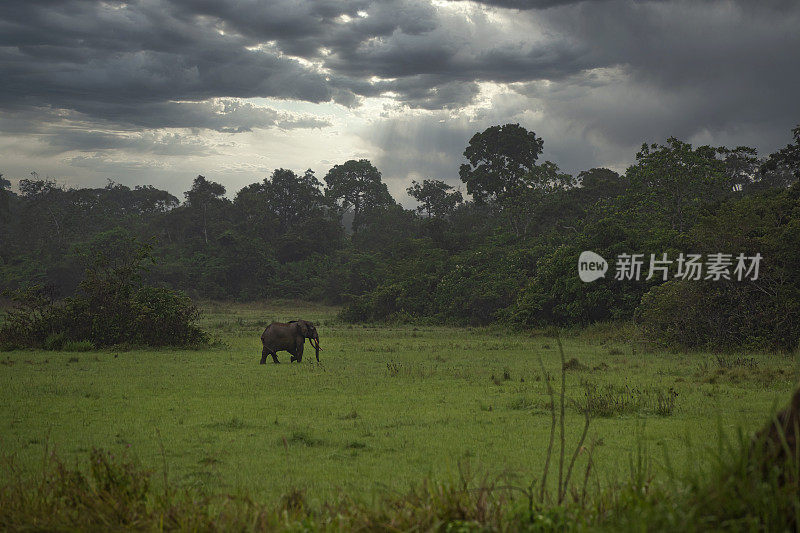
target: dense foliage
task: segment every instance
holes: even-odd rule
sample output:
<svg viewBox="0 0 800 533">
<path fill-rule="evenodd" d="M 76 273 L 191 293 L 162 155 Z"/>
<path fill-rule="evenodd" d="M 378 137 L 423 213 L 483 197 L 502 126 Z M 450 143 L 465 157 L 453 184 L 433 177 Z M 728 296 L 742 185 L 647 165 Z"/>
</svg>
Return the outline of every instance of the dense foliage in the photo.
<svg viewBox="0 0 800 533">
<path fill-rule="evenodd" d="M 793 143 L 764 159 L 749 147 L 694 146 L 672 137 L 663 144 L 644 145 L 624 174 L 597 167 L 571 177 L 551 161 L 539 162 L 544 140 L 516 124 L 491 127 L 470 138 L 459 174 L 473 200 L 465 201 L 460 191 L 435 178 L 416 181 L 406 191 L 420 203 L 416 210 L 403 209 L 389 194 L 380 172 L 365 158 L 333 166 L 321 182 L 310 169 L 301 176 L 283 168 L 227 198 L 225 187 L 202 176 L 196 178 L 183 203 L 169 193 L 145 186 L 133 189 L 111 182 L 101 189 L 64 189 L 51 180 L 20 179 L 18 194 L 11 191 L 9 181 L 0 179 L 0 286 L 13 289 L 37 284 L 62 297 L 76 291 L 84 270 L 75 251 L 102 233 L 119 227 L 142 240 L 155 238 L 153 252 L 159 263 L 144 274 L 150 283 L 186 291 L 192 297 L 251 300 L 272 297 L 302 298 L 346 305 L 342 315 L 349 320 L 420 320 L 480 324 L 501 320 L 517 327 L 585 324 L 601 320 L 638 318 L 654 339 L 673 345 L 726 348 L 740 346 L 792 349 L 800 339 L 796 250 L 800 236 L 797 180 L 800 175 L 800 126 L 793 131 Z M 753 282 L 688 280 L 647 276 L 649 254 L 674 257 L 681 253 L 762 254 L 762 276 Z M 642 254 L 645 260 L 640 280 L 616 279 L 613 268 L 597 281 L 584 284 L 576 274 L 577 259 L 583 250 L 592 250 L 610 261 L 622 254 Z"/>
<path fill-rule="evenodd" d="M 80 254 L 87 264 L 84 277 L 75 295 L 56 301 L 41 287 L 35 285 L 14 293 L 18 306 L 8 311 L 0 330 L 0 348 L 7 349 L 30 347 L 50 349 L 61 349 L 71 343 L 89 343 L 95 347 L 122 344 L 158 346 L 172 345 L 181 346 L 201 344 L 207 341 L 206 335 L 194 324 L 200 312 L 186 295 L 167 288 L 149 286 L 142 283 L 141 272 L 152 259 L 149 245 L 138 241 L 120 229 L 98 234 Z"/>
</svg>

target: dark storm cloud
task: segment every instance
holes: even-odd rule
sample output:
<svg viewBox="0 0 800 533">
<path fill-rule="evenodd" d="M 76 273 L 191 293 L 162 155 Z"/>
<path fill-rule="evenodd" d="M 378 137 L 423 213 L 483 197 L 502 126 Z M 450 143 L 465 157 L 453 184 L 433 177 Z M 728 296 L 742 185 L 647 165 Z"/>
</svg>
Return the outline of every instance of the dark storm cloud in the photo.
<svg viewBox="0 0 800 533">
<path fill-rule="evenodd" d="M 709 132 L 715 137 L 726 132 L 739 135 L 742 140 L 773 149 L 778 138 L 787 138 L 789 129 L 800 120 L 800 100 L 794 97 L 800 90 L 800 34 L 800 8 L 797 4 L 782 10 L 767 8 L 753 10 L 751 4 L 741 3 L 649 4 L 611 11 L 587 2 L 571 14 L 552 12 L 550 21 L 564 31 L 579 36 L 586 43 L 598 43 L 596 54 L 599 64 L 616 64 L 620 71 L 604 80 L 595 73 L 571 81 L 568 88 L 556 86 L 548 89 L 537 83 L 528 85 L 527 94 L 547 99 L 551 112 L 584 125 L 587 130 L 601 134 L 606 140 L 629 145 L 646 140 L 659 142 L 669 135 L 687 138 Z"/>
<path fill-rule="evenodd" d="M 489 46 L 465 59 L 464 46 L 456 46 L 464 71 L 472 74 L 474 79 L 508 81 L 521 98 L 496 99 L 470 116 L 473 120 L 466 123 L 439 116 L 443 124 L 429 124 L 429 128 L 440 132 L 435 140 L 419 135 L 423 119 L 395 117 L 364 132 L 364 139 L 374 144 L 388 166 L 408 175 L 437 175 L 456 183 L 461 154 L 471 134 L 497 123 L 518 122 L 545 138 L 545 158 L 552 159 L 571 173 L 602 164 L 624 171 L 643 142 L 663 142 L 671 135 L 699 144 L 755 146 L 765 155 L 790 141 L 790 129 L 800 121 L 800 31 L 800 6 L 795 2 L 624 2 L 611 0 L 579 2 L 553 9 L 520 11 L 497 8 L 498 15 L 533 21 L 547 29 L 547 38 L 528 47 Z M 440 140 L 460 138 L 462 144 L 452 152 L 438 150 Z M 395 152 L 411 154 L 404 172 Z M 441 82 L 458 78 L 458 68 L 442 76 Z M 384 129 L 392 130 L 391 141 L 378 133 Z"/>
<path fill-rule="evenodd" d="M 298 116 L 234 99 L 222 99 L 196 102 L 161 102 L 132 105 L 96 103 L 83 108 L 84 113 L 88 111 L 92 116 L 101 116 L 122 126 L 153 129 L 162 128 L 202 128 L 227 133 L 238 133 L 250 131 L 256 128 L 279 127 L 283 129 L 308 128 L 318 128 L 330 125 L 329 121 L 311 116 Z"/>
<path fill-rule="evenodd" d="M 0 70 L 4 76 L 0 88 L 0 106 L 7 109 L 41 106 L 79 111 L 95 118 L 136 122 L 140 113 L 140 107 L 180 100 L 199 101 L 220 96 L 227 97 L 269 96 L 317 102 L 328 101 L 333 95 L 324 75 L 277 51 L 248 49 L 255 43 L 240 36 L 220 33 L 218 20 L 177 16 L 175 7 L 165 2 L 119 4 L 74 0 L 57 3 L 36 1 L 0 4 Z M 198 121 L 195 127 L 207 127 L 200 114 L 190 112 Z M 163 127 L 171 127 L 168 119 Z"/>
<path fill-rule="evenodd" d="M 425 82 L 420 82 L 419 77 L 405 79 L 393 85 L 398 92 L 398 100 L 403 103 L 409 104 L 413 107 L 429 110 L 456 108 L 461 104 L 473 101 L 479 93 L 478 83 L 465 81 L 444 81 L 440 79 L 430 79 Z"/>
<path fill-rule="evenodd" d="M 259 107 L 237 99 L 259 97 L 357 106 L 367 97 L 388 96 L 402 109 L 422 110 L 411 118 L 376 121 L 373 129 L 395 129 L 391 135 L 363 134 L 388 162 L 390 150 L 432 154 L 418 159 L 435 172 L 457 168 L 463 148 L 445 157 L 455 138 L 468 139 L 473 129 L 516 120 L 536 128 L 563 167 L 578 168 L 598 153 L 615 162 L 643 141 L 662 141 L 669 135 L 719 144 L 737 141 L 772 150 L 788 140 L 788 130 L 800 120 L 800 7 L 797 2 L 578 0 L 503 0 L 457 1 L 444 5 L 425 0 L 133 0 L 128 2 L 89 0 L 0 2 L 0 130 L 6 135 L 39 132 L 47 149 L 156 152 L 144 146 L 158 135 L 137 139 L 131 134 L 174 128 L 236 133 L 262 128 L 324 128 L 326 120 Z M 514 92 L 472 113 L 470 121 L 450 117 L 480 100 L 482 83 L 510 84 Z M 173 140 L 171 149 L 209 151 L 209 146 L 193 146 Z M 63 137 L 82 130 L 74 139 L 47 139 L 56 129 Z M 431 138 L 424 133 L 426 125 L 439 133 Z M 397 133 L 411 127 L 413 135 Z M 449 110 L 444 119 L 436 110 Z"/>
<path fill-rule="evenodd" d="M 58 153 L 70 151 L 93 152 L 116 150 L 136 154 L 150 154 L 162 156 L 200 156 L 211 155 L 215 153 L 213 147 L 193 136 L 185 136 L 177 133 L 163 134 L 142 133 L 136 134 L 124 134 L 90 131 L 76 131 L 67 135 L 63 132 L 49 135 L 45 137 L 47 145 L 40 153 Z"/>
<path fill-rule="evenodd" d="M 24 108 L 0 113 L 0 131 L 7 135 L 28 136 L 35 140 L 26 147 L 32 155 L 51 155 L 72 151 L 89 152 L 114 150 L 138 154 L 151 154 L 169 156 L 206 156 L 218 153 L 213 144 L 196 135 L 162 132 L 163 128 L 194 129 L 200 128 L 225 133 L 237 133 L 259 128 L 275 127 L 285 130 L 300 128 L 317 128 L 329 125 L 327 121 L 311 116 L 291 114 L 235 100 L 222 100 L 213 101 L 148 103 L 136 105 L 96 103 L 91 106 L 91 115 L 75 112 L 56 111 L 51 108 Z"/>
<path fill-rule="evenodd" d="M 575 50 L 569 43 L 556 41 L 529 48 L 470 41 L 474 23 L 452 15 L 443 18 L 431 4 L 421 1 L 357 0 L 348 2 L 276 1 L 159 0 L 126 3 L 85 0 L 33 1 L 0 4 L 0 66 L 3 76 L 0 93 L 1 107 L 47 106 L 78 111 L 98 118 L 118 120 L 140 105 L 186 100 L 197 101 L 218 97 L 270 97 L 316 102 L 334 101 L 355 106 L 358 97 L 392 92 L 410 106 L 426 108 L 439 104 L 454 107 L 472 102 L 475 81 L 518 81 L 560 76 L 588 66 L 582 50 Z M 487 30 L 489 22 L 483 19 L 478 22 Z"/>
<path fill-rule="evenodd" d="M 580 3 L 586 1 L 607 1 L 605 0 L 458 0 L 461 1 L 470 1 L 484 5 L 494 7 L 522 10 L 532 10 L 545 9 L 558 6 L 562 6 Z"/>
</svg>

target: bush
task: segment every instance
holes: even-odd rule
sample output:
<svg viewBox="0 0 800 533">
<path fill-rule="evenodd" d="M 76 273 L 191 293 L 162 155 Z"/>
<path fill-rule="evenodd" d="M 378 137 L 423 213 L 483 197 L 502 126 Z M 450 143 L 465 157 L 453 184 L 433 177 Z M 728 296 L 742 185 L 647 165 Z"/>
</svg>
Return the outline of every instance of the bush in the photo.
<svg viewBox="0 0 800 533">
<path fill-rule="evenodd" d="M 80 292 L 59 302 L 48 297 L 41 288 L 35 287 L 16 292 L 14 296 L 18 306 L 7 313 L 5 321 L 0 327 L 0 344 L 4 349 L 27 348 L 63 349 L 69 342 L 73 346 L 105 346 L 125 343 L 137 345 L 163 346 L 168 345 L 194 345 L 207 342 L 208 337 L 194 324 L 200 313 L 186 295 L 170 290 L 142 285 L 140 273 L 145 262 L 152 260 L 149 246 L 118 232 L 111 235 L 101 234 L 101 240 L 115 241 L 115 246 L 104 246 L 116 252 L 110 258 L 100 251 L 95 251 L 80 287 Z"/>
<path fill-rule="evenodd" d="M 153 287 L 142 287 L 136 293 L 132 301 L 132 328 L 135 333 L 132 341 L 137 344 L 143 344 L 153 346 L 202 344 L 208 340 L 206 334 L 193 324 L 199 317 L 200 312 L 186 295 L 168 289 Z"/>
<path fill-rule="evenodd" d="M 47 336 L 44 341 L 43 346 L 44 349 L 47 350 L 57 351 L 62 349 L 66 341 L 66 336 L 62 331 L 57 333 L 53 333 Z"/>
<path fill-rule="evenodd" d="M 618 254 L 639 249 L 643 246 L 641 239 L 629 232 L 616 221 L 604 220 L 582 228 L 583 232 L 568 242 L 554 246 L 542 244 L 535 252 L 537 259 L 533 275 L 521 289 L 512 305 L 503 311 L 501 318 L 517 327 L 539 327 L 551 325 L 567 326 L 592 324 L 601 321 L 630 319 L 647 287 L 644 283 L 614 280 L 614 270 L 607 271 L 605 276 L 591 283 L 580 281 L 577 270 L 578 258 L 583 250 L 592 250 L 611 262 Z"/>
<path fill-rule="evenodd" d="M 466 323 L 482 325 L 492 322 L 500 310 L 510 305 L 520 287 L 526 279 L 525 269 L 532 261 L 529 252 L 501 247 L 488 247 L 466 252 L 447 258 L 445 252 L 424 239 L 408 239 L 398 246 L 385 279 L 373 290 L 353 299 L 341 312 L 340 317 L 345 320 L 356 322 L 393 318 L 406 320 L 424 317 L 434 317 L 444 322 Z"/>
<path fill-rule="evenodd" d="M 68 352 L 85 352 L 90 351 L 95 349 L 94 344 L 90 341 L 85 340 L 81 341 L 67 341 L 63 344 L 62 350 Z"/>
<path fill-rule="evenodd" d="M 711 282 L 689 281 L 672 281 L 653 288 L 643 296 L 635 315 L 646 335 L 655 343 L 672 347 L 709 349 L 713 350 L 762 349 L 790 352 L 796 348 L 800 339 L 800 255 L 796 254 L 800 246 L 800 184 L 789 189 L 748 196 L 722 204 L 702 218 L 690 235 L 697 252 L 742 254 L 751 257 L 758 253 L 762 256 L 758 279 L 734 279 Z"/>
<path fill-rule="evenodd" d="M 789 352 L 796 347 L 800 338 L 800 299 L 763 294 L 755 284 L 732 282 L 705 283 L 694 281 L 672 281 L 653 288 L 643 296 L 641 303 L 636 312 L 636 321 L 641 324 L 644 334 L 652 343 L 671 348 L 705 349 L 715 351 L 729 351 L 739 349 L 759 349 Z M 794 288 L 786 287 L 784 291 L 794 292 Z"/>
<path fill-rule="evenodd" d="M 435 247 L 428 239 L 407 239 L 397 244 L 386 272 L 378 273 L 373 263 L 371 281 L 376 285 L 372 287 L 363 287 L 359 295 L 354 294 L 349 303 L 339 314 L 342 319 L 354 322 L 393 319 L 407 320 L 430 315 L 432 311 L 431 297 L 441 279 L 444 266 L 444 251 Z M 370 265 L 362 255 L 354 265 Z M 372 262 L 378 261 L 373 257 Z"/>
<path fill-rule="evenodd" d="M 5 350 L 21 349 L 28 347 L 35 347 L 53 350 L 59 350 L 67 337 L 66 332 L 69 328 L 70 321 L 70 315 L 65 305 L 56 304 L 49 295 L 41 287 L 35 286 L 16 291 L 10 294 L 17 306 L 7 311 L 0 329 L 0 346 Z"/>
<path fill-rule="evenodd" d="M 499 311 L 510 305 L 527 278 L 529 266 L 534 262 L 530 251 L 496 246 L 488 246 L 480 249 L 463 253 L 453 257 L 449 262 L 449 272 L 442 278 L 433 295 L 435 314 L 446 321 L 453 321 L 475 325 L 485 325 L 495 320 Z"/>
</svg>

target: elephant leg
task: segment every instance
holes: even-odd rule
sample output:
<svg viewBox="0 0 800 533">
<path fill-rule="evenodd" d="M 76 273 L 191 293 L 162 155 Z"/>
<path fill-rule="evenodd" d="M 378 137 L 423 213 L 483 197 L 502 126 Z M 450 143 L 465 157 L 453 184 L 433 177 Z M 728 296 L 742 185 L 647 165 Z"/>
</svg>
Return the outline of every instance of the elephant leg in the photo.
<svg viewBox="0 0 800 533">
<path fill-rule="evenodd" d="M 295 344 L 294 349 L 289 351 L 292 355 L 291 362 L 302 362 L 303 346 L 302 341 Z"/>
<path fill-rule="evenodd" d="M 260 362 L 260 364 L 266 364 L 266 359 L 269 352 L 268 351 L 265 346 L 262 350 L 262 356 Z"/>
</svg>

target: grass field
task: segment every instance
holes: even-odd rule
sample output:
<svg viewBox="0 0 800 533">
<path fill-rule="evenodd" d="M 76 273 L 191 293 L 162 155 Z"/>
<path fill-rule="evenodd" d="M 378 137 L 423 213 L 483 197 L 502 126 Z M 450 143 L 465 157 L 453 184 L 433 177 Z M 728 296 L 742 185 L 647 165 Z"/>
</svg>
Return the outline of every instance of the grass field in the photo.
<svg viewBox="0 0 800 533">
<path fill-rule="evenodd" d="M 336 321 L 334 307 L 285 302 L 272 305 L 206 304 L 202 325 L 222 341 L 217 347 L 203 350 L 108 350 L 85 352 L 14 351 L 0 354 L 0 449 L 34 472 L 46 446 L 66 459 L 83 461 L 94 446 L 127 455 L 161 475 L 163 445 L 170 480 L 180 485 L 215 493 L 249 494 L 262 499 L 275 498 L 294 487 L 304 489 L 310 502 L 320 502 L 343 492 L 368 502 L 381 493 L 404 490 L 426 478 L 445 480 L 457 478 L 459 463 L 469 462 L 472 470 L 525 486 L 541 474 L 552 418 L 539 358 L 558 381 L 561 363 L 555 341 L 545 335 L 485 329 L 414 326 L 354 326 Z M 575 358 L 567 372 L 567 440 L 575 443 L 584 427 L 579 405 L 586 405 L 586 386 L 592 389 L 592 421 L 587 442 L 594 440 L 595 483 L 605 486 L 629 475 L 629 463 L 638 445 L 647 445 L 658 476 L 666 448 L 675 469 L 694 468 L 686 452 L 714 444 L 718 433 L 761 428 L 774 408 L 785 404 L 798 378 L 794 357 L 766 354 L 731 355 L 651 353 L 614 339 L 614 328 L 599 328 L 563 337 L 566 358 Z M 259 365 L 261 331 L 272 319 L 286 320 L 300 317 L 317 322 L 323 350 L 317 365 L 309 345 L 302 363 L 289 364 L 289 354 L 279 354 L 284 364 Z M 588 454 L 582 453 L 576 467 L 580 469 Z"/>
</svg>

